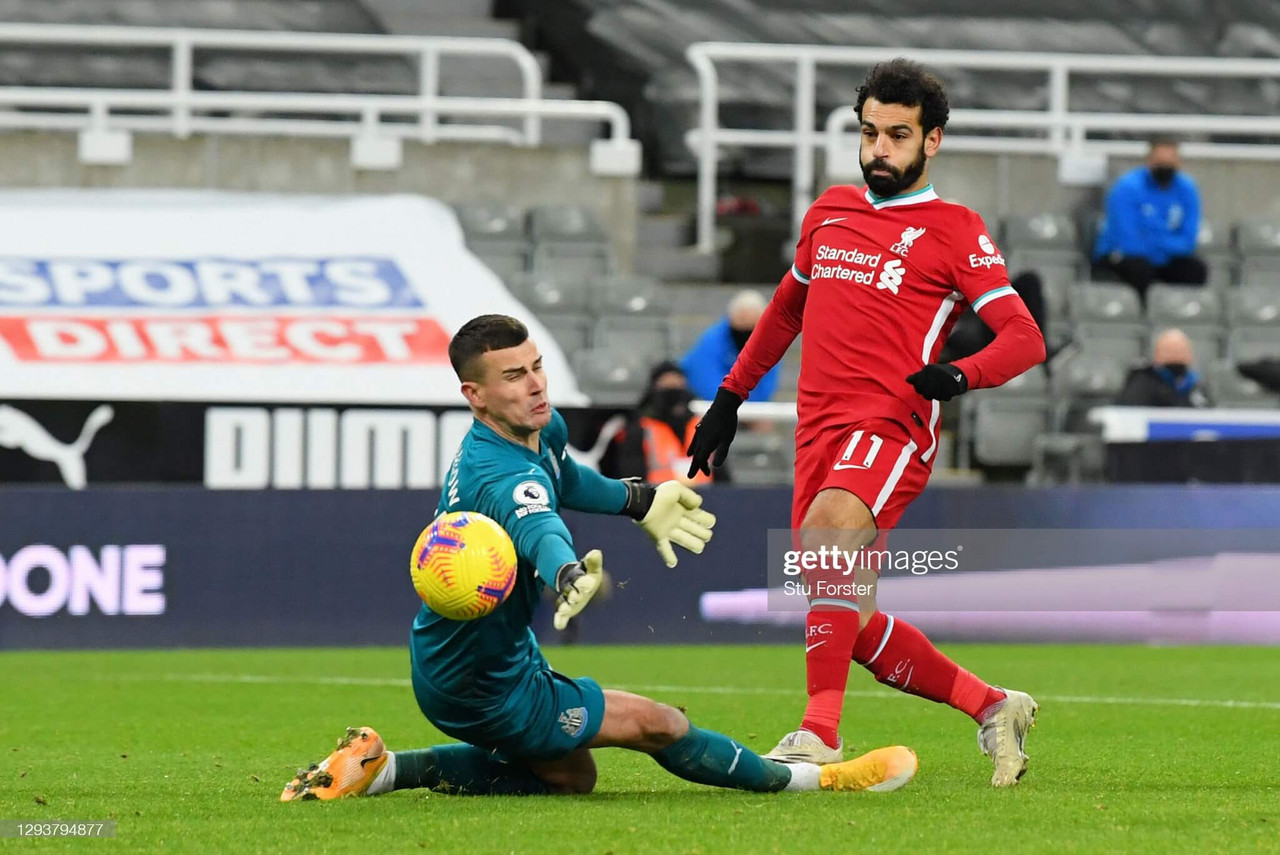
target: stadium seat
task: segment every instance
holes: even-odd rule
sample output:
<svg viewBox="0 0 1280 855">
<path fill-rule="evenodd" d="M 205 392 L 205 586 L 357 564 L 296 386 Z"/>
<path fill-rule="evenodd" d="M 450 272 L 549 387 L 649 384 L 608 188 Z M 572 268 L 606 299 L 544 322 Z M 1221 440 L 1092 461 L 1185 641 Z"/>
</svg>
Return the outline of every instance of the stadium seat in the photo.
<svg viewBox="0 0 1280 855">
<path fill-rule="evenodd" d="M 1037 437 L 1033 444 L 1033 458 L 1032 469 L 1027 478 L 1027 484 L 1034 486 L 1047 486 L 1055 484 L 1076 484 L 1102 481 L 1105 461 L 1105 445 L 1100 435 L 1085 433 L 1070 433 L 1050 432 Z"/>
<path fill-rule="evenodd" d="M 1221 296 L 1214 290 L 1197 286 L 1188 286 L 1161 284 L 1152 284 L 1147 293 L 1147 320 L 1154 326 L 1170 327 L 1191 324 L 1199 325 L 1220 323 L 1223 317 L 1223 302 Z"/>
<path fill-rule="evenodd" d="M 1052 347 L 1060 346 L 1070 338 L 1070 291 L 1073 286 L 1074 277 L 1067 279 L 1042 279 L 1042 293 L 1045 309 L 1045 329 L 1043 330 L 1047 343 Z"/>
<path fill-rule="evenodd" d="M 1252 326 L 1280 325 L 1280 278 L 1268 285 L 1253 285 L 1246 283 L 1231 293 L 1229 300 L 1229 313 L 1230 321 L 1233 325 Z"/>
<path fill-rule="evenodd" d="M 536 273 L 523 273 L 512 276 L 507 283 L 514 296 L 537 314 L 584 314 L 589 308 L 588 282 L 576 277 L 560 277 Z"/>
<path fill-rule="evenodd" d="M 1070 256 L 1063 255 L 1061 250 L 1049 250 L 1047 256 L 1043 251 L 1015 249 L 1008 254 L 1007 267 L 1011 279 L 1025 272 L 1035 272 L 1043 282 L 1065 285 L 1072 283 L 1079 279 L 1082 272 L 1081 259 L 1074 254 Z"/>
<path fill-rule="evenodd" d="M 1078 323 L 1073 328 L 1074 344 L 1082 350 L 1102 355 L 1125 364 L 1135 362 L 1143 358 L 1148 336 L 1147 326 L 1139 323 Z"/>
<path fill-rule="evenodd" d="M 664 316 L 668 315 L 668 304 L 662 291 L 662 284 L 653 278 L 638 276 L 610 276 L 595 282 L 590 294 L 592 310 L 598 315 L 641 315 Z"/>
<path fill-rule="evenodd" d="M 1207 286 L 1216 290 L 1222 291 L 1235 284 L 1238 265 L 1238 257 L 1231 241 L 1231 230 L 1226 224 L 1202 219 L 1197 238 L 1196 255 L 1204 261 L 1208 269 Z"/>
<path fill-rule="evenodd" d="M 1071 293 L 1072 299 L 1071 316 L 1080 321 L 1097 322 L 1130 322 L 1142 320 L 1142 310 L 1141 301 L 1136 290 L 1126 284 L 1116 283 L 1079 283 Z"/>
<path fill-rule="evenodd" d="M 1280 358 L 1280 337 L 1275 326 L 1237 326 L 1230 331 L 1227 344 L 1227 356 L 1237 363 L 1249 362 L 1269 358 Z"/>
<path fill-rule="evenodd" d="M 793 443 L 789 432 L 784 429 L 764 432 L 750 431 L 740 431 L 735 440 L 730 465 L 730 473 L 733 483 L 746 486 L 768 486 L 785 485 L 792 482 L 794 475 L 792 452 Z"/>
<path fill-rule="evenodd" d="M 1048 429 L 1050 405 L 1047 398 L 1041 397 L 990 396 L 982 395 L 973 407 L 973 458 L 978 464 L 1007 466 L 1030 465 L 1033 461 L 1033 446 L 1036 438 Z"/>
<path fill-rule="evenodd" d="M 1236 247 L 1242 256 L 1269 255 L 1273 256 L 1280 255 L 1280 223 L 1265 221 L 1242 221 L 1235 226 L 1235 239 Z"/>
<path fill-rule="evenodd" d="M 1245 285 L 1275 285 L 1280 284 L 1280 256 L 1255 256 L 1246 257 L 1241 263 L 1240 282 Z"/>
<path fill-rule="evenodd" d="M 585 242 L 592 243 L 603 243 L 608 239 L 594 212 L 582 206 L 568 205 L 550 205 L 532 208 L 529 218 L 529 236 L 537 243 Z"/>
<path fill-rule="evenodd" d="M 590 344 L 591 319 L 584 315 L 556 315 L 541 318 L 542 322 L 565 353 L 570 354 L 576 353 L 588 348 Z"/>
<path fill-rule="evenodd" d="M 1197 233 L 1196 252 L 1201 256 L 1217 254 L 1232 254 L 1231 231 L 1227 225 L 1207 219 L 1202 219 Z"/>
<path fill-rule="evenodd" d="M 584 243 L 577 245 L 556 243 L 536 246 L 533 255 L 532 270 L 537 273 L 543 273 L 559 277 L 594 278 L 609 274 L 615 268 L 611 252 L 606 245 Z"/>
<path fill-rule="evenodd" d="M 1068 254 L 1074 259 L 1079 256 L 1079 235 L 1071 218 L 1065 214 L 1037 214 L 1033 216 L 1004 216 L 1000 221 L 1001 234 L 1000 243 L 1006 252 L 1017 250 L 1021 252 L 1033 252 L 1040 256 L 1049 251 L 1055 256 Z"/>
<path fill-rule="evenodd" d="M 454 206 L 468 246 L 511 247 L 524 252 L 528 249 L 529 242 L 525 234 L 525 213 L 520 207 L 511 205 L 476 203 Z"/>
<path fill-rule="evenodd" d="M 1222 356 L 1227 333 L 1225 327 L 1218 325 L 1204 325 L 1182 324 L 1177 327 L 1186 334 L 1191 343 L 1197 364 L 1203 364 L 1210 360 L 1216 360 Z M 1154 337 L 1167 327 L 1157 326 L 1151 329 L 1151 338 L 1154 342 Z"/>
<path fill-rule="evenodd" d="M 1082 349 L 1078 352 L 1066 354 L 1055 360 L 1052 369 L 1052 383 L 1056 397 L 1081 395 L 1096 396 L 1113 396 L 1118 394 L 1123 385 L 1129 366 L 1109 354 Z"/>
<path fill-rule="evenodd" d="M 720 320 L 721 316 L 705 314 L 690 314 L 682 312 L 673 313 L 671 318 L 674 353 L 678 356 L 682 356 L 688 352 L 707 329 Z"/>
<path fill-rule="evenodd" d="M 647 386 L 650 364 L 634 353 L 609 347 L 591 349 L 585 348 L 572 352 L 572 360 L 579 387 L 597 405 L 630 407 L 636 404 Z"/>
<path fill-rule="evenodd" d="M 518 275 L 525 272 L 528 268 L 528 256 L 523 251 L 489 252 L 484 246 L 473 250 L 479 259 L 505 282 Z"/>
<path fill-rule="evenodd" d="M 1204 364 L 1204 375 L 1209 395 L 1217 406 L 1273 408 L 1280 405 L 1280 395 L 1268 392 L 1256 382 L 1241 375 L 1237 370 L 1233 362 L 1226 360 L 1216 360 Z"/>
<path fill-rule="evenodd" d="M 1053 361 L 1052 370 L 1053 405 L 1052 428 L 1057 431 L 1088 432 L 1091 428 L 1085 416 L 1091 407 L 1109 403 L 1117 396 L 1124 384 L 1131 363 L 1110 353 L 1074 347 Z"/>
<path fill-rule="evenodd" d="M 592 341 L 594 347 L 615 349 L 635 354 L 650 364 L 672 356 L 670 325 L 666 319 L 646 317 L 617 317 L 607 316 L 600 319 L 595 326 Z"/>
<path fill-rule="evenodd" d="M 1011 379 L 1002 385 L 994 388 L 980 390 L 981 397 L 1023 397 L 1046 396 L 1049 391 L 1049 383 L 1047 371 L 1043 365 L 1036 365 L 1021 374 Z"/>
<path fill-rule="evenodd" d="M 1207 256 L 1203 257 L 1207 270 L 1206 286 L 1219 291 L 1226 291 L 1237 282 L 1237 270 L 1239 266 L 1234 254 L 1222 256 Z"/>
</svg>

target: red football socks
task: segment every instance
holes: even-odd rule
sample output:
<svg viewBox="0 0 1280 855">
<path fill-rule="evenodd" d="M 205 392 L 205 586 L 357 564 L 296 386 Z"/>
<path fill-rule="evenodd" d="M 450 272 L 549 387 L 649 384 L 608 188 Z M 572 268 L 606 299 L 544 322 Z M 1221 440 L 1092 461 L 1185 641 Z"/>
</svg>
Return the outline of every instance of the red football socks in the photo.
<svg viewBox="0 0 1280 855">
<path fill-rule="evenodd" d="M 831 748 L 837 747 L 839 727 L 851 660 L 858 635 L 859 612 L 846 608 L 833 608 L 829 610 L 810 611 L 806 620 L 806 659 L 807 687 L 809 699 L 801 727 L 816 734 Z"/>
<path fill-rule="evenodd" d="M 946 704 L 964 712 L 980 724 L 985 711 L 1005 697 L 1003 692 L 992 687 L 945 656 L 916 628 L 904 621 L 878 611 L 858 635 L 852 658 L 871 672 L 877 681 L 908 693 Z M 810 708 L 814 702 L 812 667 L 810 663 Z"/>
</svg>

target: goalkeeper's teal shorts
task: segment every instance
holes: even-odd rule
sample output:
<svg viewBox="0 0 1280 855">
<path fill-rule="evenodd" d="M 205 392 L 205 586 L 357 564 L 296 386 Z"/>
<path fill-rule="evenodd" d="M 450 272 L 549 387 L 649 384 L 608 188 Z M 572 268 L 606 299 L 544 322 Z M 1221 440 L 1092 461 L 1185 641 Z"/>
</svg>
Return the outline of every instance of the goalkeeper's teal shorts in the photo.
<svg viewBox="0 0 1280 855">
<path fill-rule="evenodd" d="M 542 761 L 557 759 L 589 744 L 601 727 L 605 705 L 602 689 L 595 680 L 585 677 L 573 679 L 554 671 L 540 656 L 541 664 L 534 664 L 512 678 L 500 702 L 469 702 L 444 696 L 434 691 L 415 665 L 412 672 L 414 693 L 421 710 L 434 726 L 449 736 L 472 745 L 490 750 L 509 760 Z"/>
</svg>

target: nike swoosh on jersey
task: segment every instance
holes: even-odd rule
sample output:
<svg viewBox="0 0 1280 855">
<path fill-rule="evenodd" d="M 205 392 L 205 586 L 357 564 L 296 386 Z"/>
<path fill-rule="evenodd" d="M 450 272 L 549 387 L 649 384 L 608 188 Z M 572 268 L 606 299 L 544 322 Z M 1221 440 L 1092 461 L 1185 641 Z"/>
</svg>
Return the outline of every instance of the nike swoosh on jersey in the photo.
<svg viewBox="0 0 1280 855">
<path fill-rule="evenodd" d="M 840 222 L 849 219 L 846 217 L 840 217 L 838 218 L 829 218 L 823 221 L 820 225 L 823 226 L 834 223 Z"/>
<path fill-rule="evenodd" d="M 826 641 L 824 640 L 814 644 L 806 646 L 805 651 L 807 653 L 826 643 Z"/>
</svg>

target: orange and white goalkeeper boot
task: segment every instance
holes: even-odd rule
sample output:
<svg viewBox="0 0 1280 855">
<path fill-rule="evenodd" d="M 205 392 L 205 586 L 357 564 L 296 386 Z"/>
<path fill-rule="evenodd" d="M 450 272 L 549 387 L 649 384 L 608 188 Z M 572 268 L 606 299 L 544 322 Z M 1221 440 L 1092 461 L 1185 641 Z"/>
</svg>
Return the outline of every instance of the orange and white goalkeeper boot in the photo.
<svg viewBox="0 0 1280 855">
<path fill-rule="evenodd" d="M 820 765 L 819 782 L 822 790 L 886 792 L 901 788 L 911 781 L 918 768 L 918 760 L 914 751 L 904 746 L 892 746 L 876 749 L 849 761 Z"/>
<path fill-rule="evenodd" d="M 345 736 L 338 741 L 336 749 L 321 762 L 299 770 L 294 780 L 285 786 L 280 798 L 282 802 L 297 800 L 326 800 L 365 795 L 371 784 L 387 764 L 389 757 L 382 740 L 374 730 L 366 727 L 356 728 L 348 727 Z"/>
</svg>

